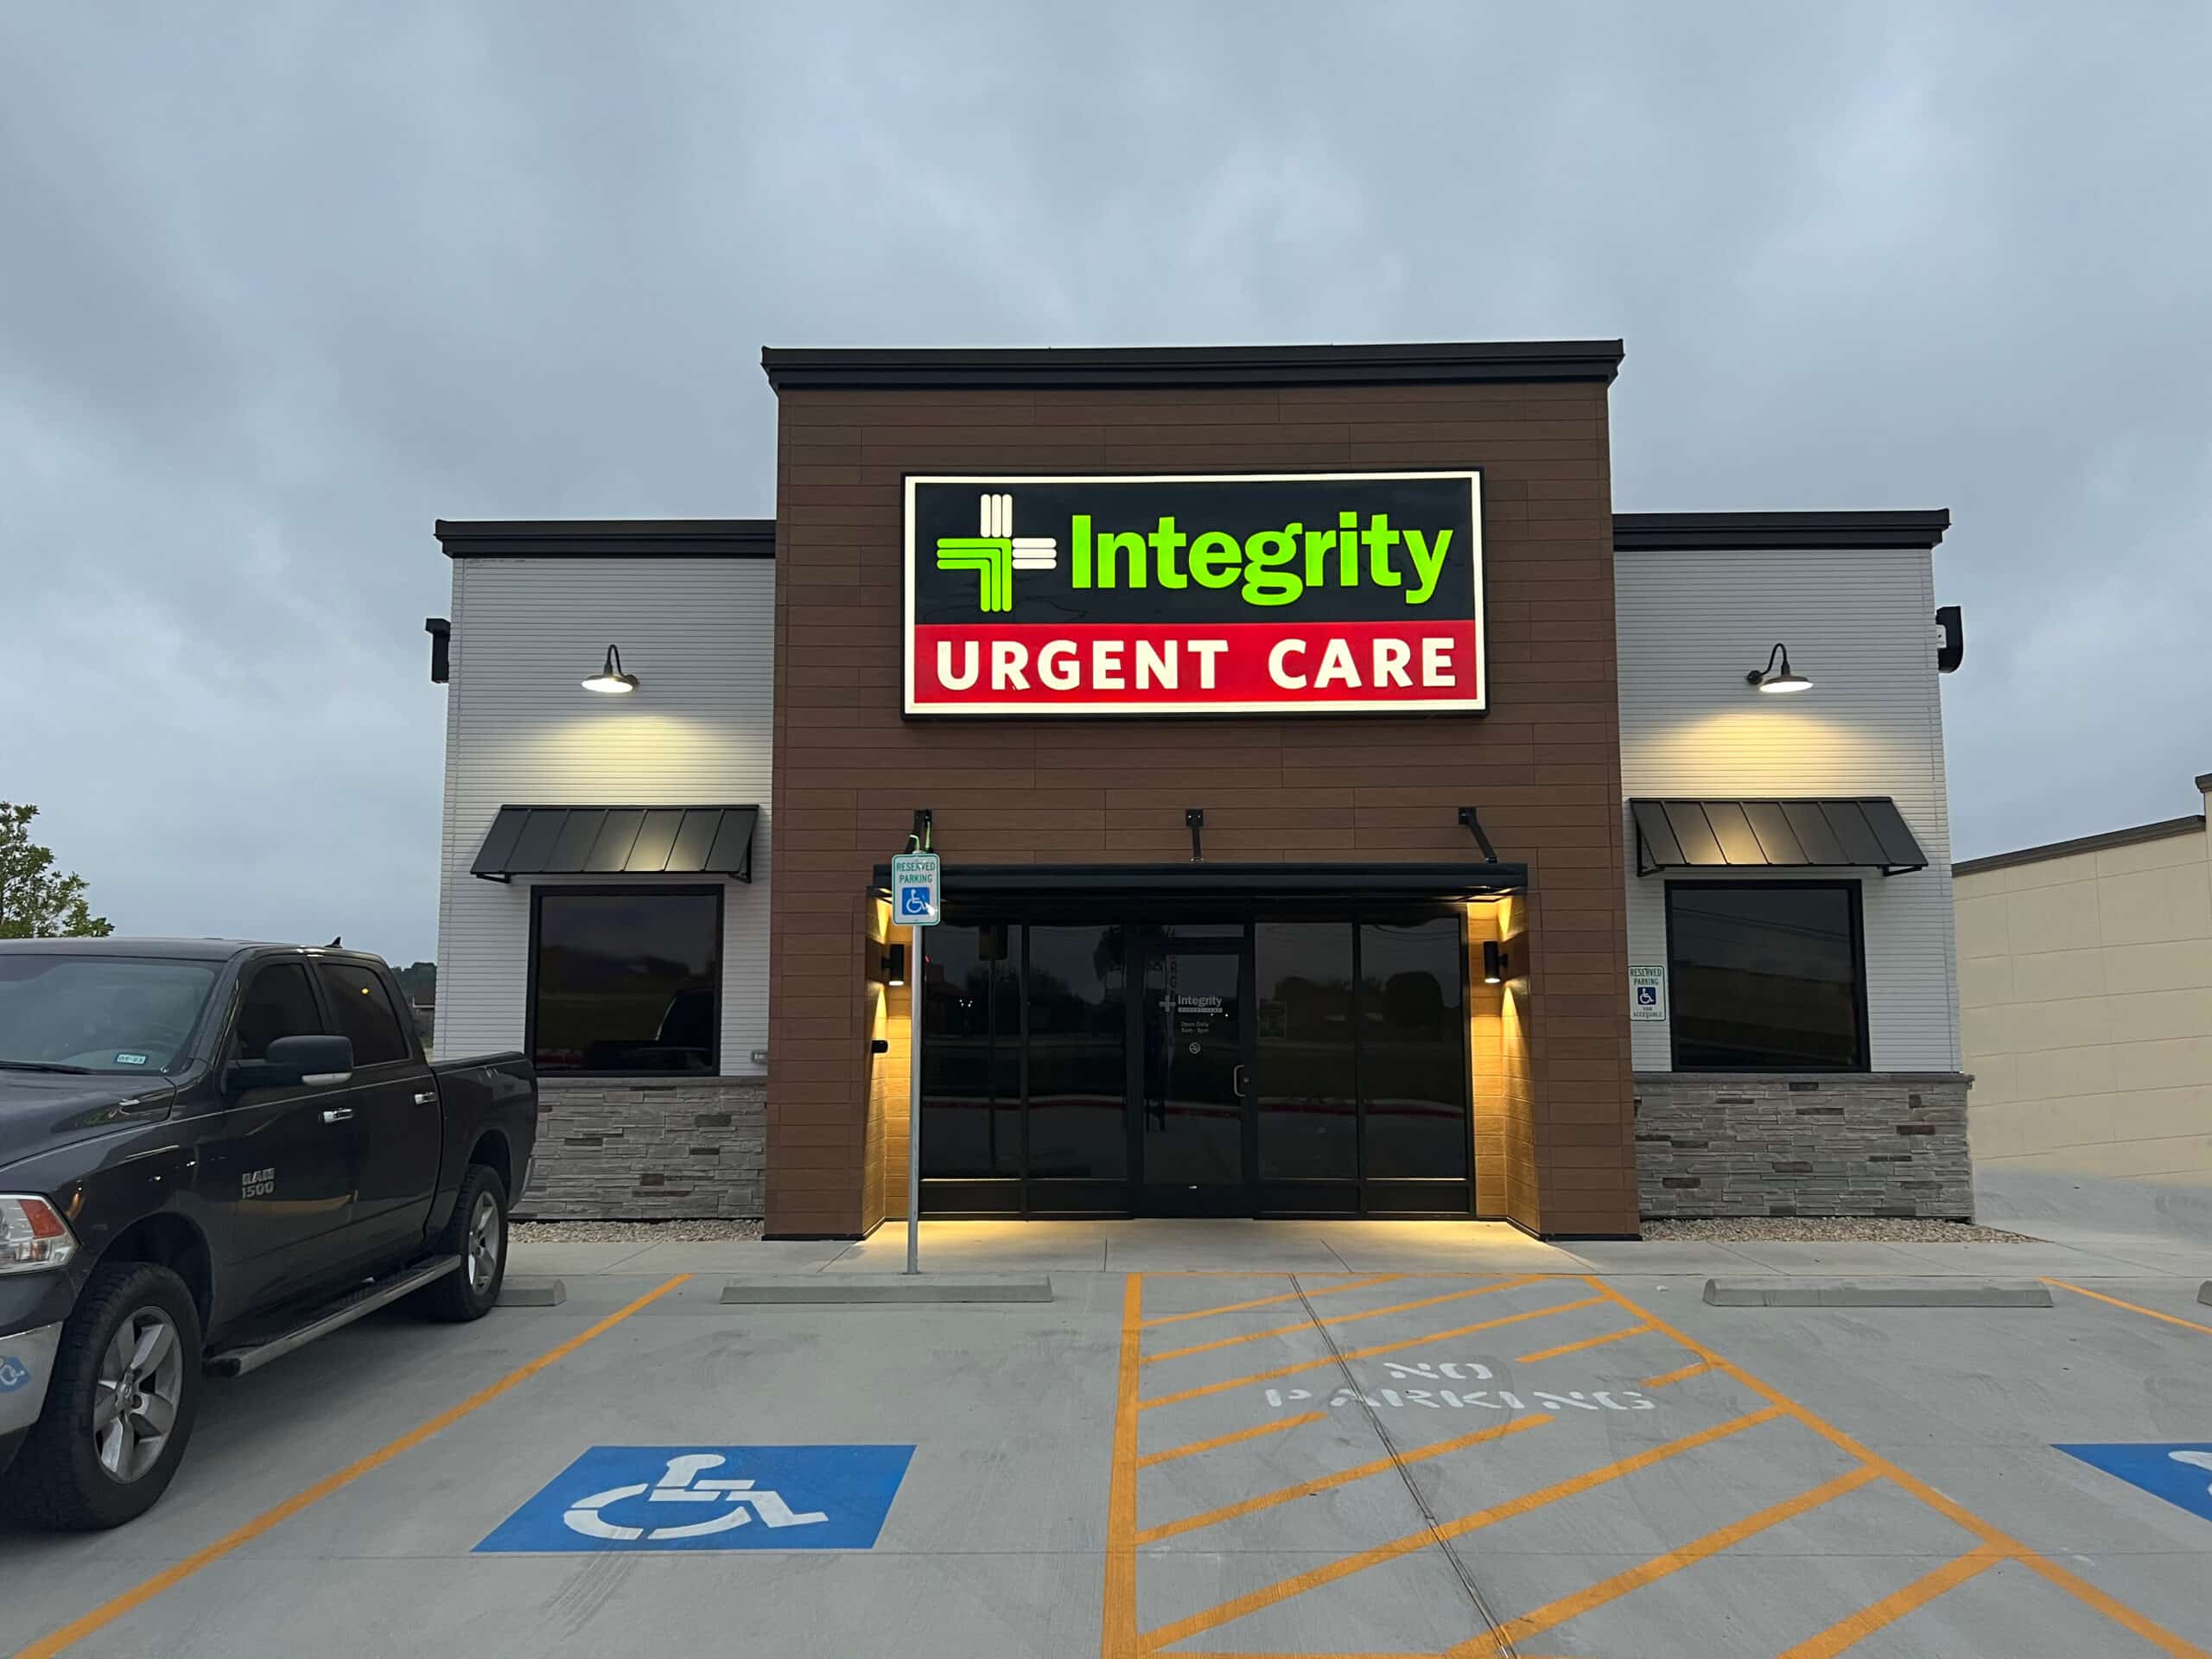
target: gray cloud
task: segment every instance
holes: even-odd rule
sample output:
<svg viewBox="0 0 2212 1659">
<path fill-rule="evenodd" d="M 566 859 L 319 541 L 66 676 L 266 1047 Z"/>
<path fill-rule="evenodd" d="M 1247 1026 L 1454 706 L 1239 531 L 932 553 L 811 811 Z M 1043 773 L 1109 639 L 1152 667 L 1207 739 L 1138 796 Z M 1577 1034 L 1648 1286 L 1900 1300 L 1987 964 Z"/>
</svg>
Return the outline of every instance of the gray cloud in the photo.
<svg viewBox="0 0 2212 1659">
<path fill-rule="evenodd" d="M 0 707 L 0 793 L 43 804 L 41 827 L 118 924 L 138 931 L 346 937 L 404 958 L 431 952 L 443 695 L 426 683 L 420 618 L 446 609 L 448 569 L 428 531 L 434 517 L 762 513 L 772 510 L 772 400 L 755 366 L 761 344 L 988 344 L 1625 335 L 1630 356 L 1614 396 L 1616 500 L 1624 508 L 1948 505 L 1957 525 L 1938 557 L 1941 596 L 1968 607 L 1969 664 L 1945 689 L 1955 826 L 1963 855 L 2191 810 L 2190 775 L 2212 767 L 2202 642 L 2212 610 L 2212 349 L 2202 179 L 2212 140 L 2212 14 L 2186 6 L 1959 6 L 1205 5 L 17 7 L 0 15 L 0 601 L 13 660 Z"/>
</svg>

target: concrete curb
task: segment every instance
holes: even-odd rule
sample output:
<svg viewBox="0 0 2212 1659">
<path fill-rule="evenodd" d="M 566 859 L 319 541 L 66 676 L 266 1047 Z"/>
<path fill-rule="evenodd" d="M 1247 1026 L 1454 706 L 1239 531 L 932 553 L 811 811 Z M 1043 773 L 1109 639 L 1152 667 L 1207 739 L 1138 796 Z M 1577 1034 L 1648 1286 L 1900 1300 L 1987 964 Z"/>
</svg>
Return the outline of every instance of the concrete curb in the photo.
<svg viewBox="0 0 2212 1659">
<path fill-rule="evenodd" d="M 550 1307 L 563 1305 L 567 1297 L 564 1280 L 557 1278 L 522 1277 L 507 1279 L 503 1284 L 497 1302 L 500 1307 Z"/>
<path fill-rule="evenodd" d="M 885 1273 L 814 1274 L 748 1276 L 726 1281 L 720 1299 L 722 1304 L 936 1304 L 962 1302 L 1049 1302 L 1052 1298 L 1050 1279 L 1043 1274 L 922 1274 L 912 1276 Z"/>
<path fill-rule="evenodd" d="M 2205 1281 L 2200 1286 L 2197 1299 L 2200 1304 L 2212 1306 L 2212 1279 Z"/>
<path fill-rule="evenodd" d="M 2005 1307 L 2051 1307 L 2054 1303 L 2049 1287 L 2037 1281 L 2012 1281 L 1792 1279 L 1789 1280 L 1707 1279 L 1704 1289 L 1703 1302 L 1714 1306 Z"/>
</svg>

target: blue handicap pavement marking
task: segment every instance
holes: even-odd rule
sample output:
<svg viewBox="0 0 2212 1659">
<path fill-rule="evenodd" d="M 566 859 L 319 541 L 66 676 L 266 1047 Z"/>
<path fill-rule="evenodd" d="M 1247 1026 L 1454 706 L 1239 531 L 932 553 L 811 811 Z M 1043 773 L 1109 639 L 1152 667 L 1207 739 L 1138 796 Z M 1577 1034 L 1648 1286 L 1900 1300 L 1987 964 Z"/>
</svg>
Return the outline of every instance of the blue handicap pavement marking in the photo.
<svg viewBox="0 0 2212 1659">
<path fill-rule="evenodd" d="M 2071 1444 L 2054 1447 L 2204 1519 L 2212 1522 L 2212 1442 Z"/>
<path fill-rule="evenodd" d="M 733 1446 L 592 1446 L 475 1547 L 478 1552 L 520 1553 L 595 1550 L 867 1549 L 874 1546 L 915 1449 L 911 1444 Z"/>
</svg>

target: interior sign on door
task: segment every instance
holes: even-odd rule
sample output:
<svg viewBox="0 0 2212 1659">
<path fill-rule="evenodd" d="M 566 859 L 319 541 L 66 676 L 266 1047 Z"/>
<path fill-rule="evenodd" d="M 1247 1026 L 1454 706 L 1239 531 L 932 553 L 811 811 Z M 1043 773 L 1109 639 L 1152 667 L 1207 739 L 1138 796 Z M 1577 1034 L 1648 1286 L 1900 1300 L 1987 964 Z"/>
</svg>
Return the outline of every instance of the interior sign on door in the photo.
<svg viewBox="0 0 2212 1659">
<path fill-rule="evenodd" d="M 1366 474 L 1035 478 L 911 477 L 906 481 L 906 712 L 911 715 L 1055 715 L 1480 710 L 1487 706 L 1480 476 L 1475 470 Z"/>
</svg>

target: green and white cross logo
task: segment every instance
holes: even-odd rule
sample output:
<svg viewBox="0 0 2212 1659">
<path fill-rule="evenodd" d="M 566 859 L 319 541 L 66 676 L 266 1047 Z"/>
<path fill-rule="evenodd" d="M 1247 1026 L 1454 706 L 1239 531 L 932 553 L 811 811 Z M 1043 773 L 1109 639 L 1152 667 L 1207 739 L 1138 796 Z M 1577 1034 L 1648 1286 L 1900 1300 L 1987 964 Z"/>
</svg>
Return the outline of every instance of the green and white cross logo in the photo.
<svg viewBox="0 0 2212 1659">
<path fill-rule="evenodd" d="M 984 493 L 980 499 L 980 529 L 977 536 L 939 537 L 937 546 L 937 566 L 941 570 L 972 569 L 980 573 L 979 609 L 985 613 L 1010 612 L 1013 607 L 1012 574 L 1014 570 L 1051 570 L 1057 566 L 1057 541 L 1052 537 L 1017 537 L 1013 534 L 1013 498 L 1011 493 Z"/>
</svg>

